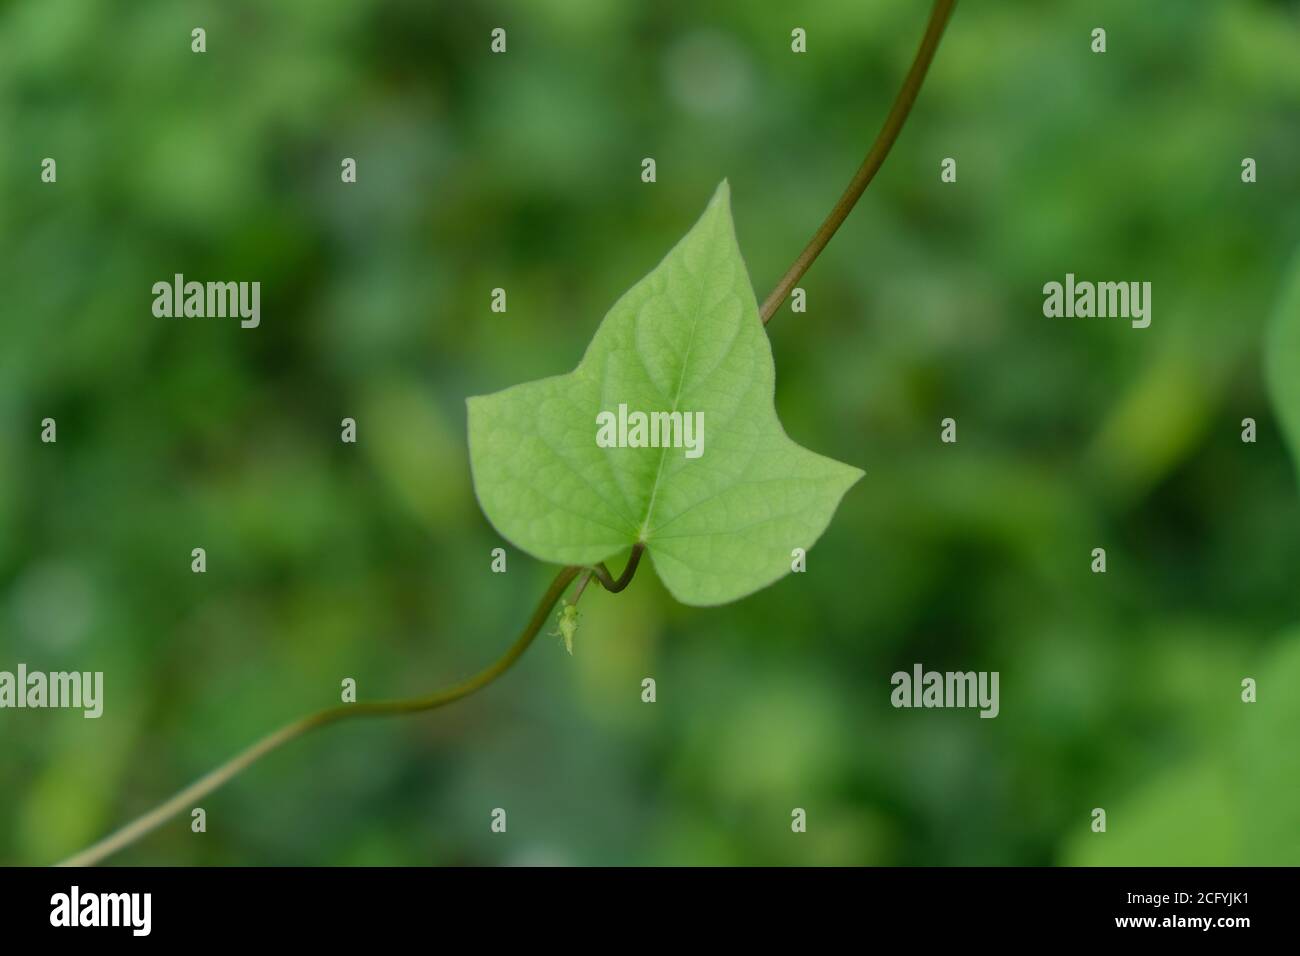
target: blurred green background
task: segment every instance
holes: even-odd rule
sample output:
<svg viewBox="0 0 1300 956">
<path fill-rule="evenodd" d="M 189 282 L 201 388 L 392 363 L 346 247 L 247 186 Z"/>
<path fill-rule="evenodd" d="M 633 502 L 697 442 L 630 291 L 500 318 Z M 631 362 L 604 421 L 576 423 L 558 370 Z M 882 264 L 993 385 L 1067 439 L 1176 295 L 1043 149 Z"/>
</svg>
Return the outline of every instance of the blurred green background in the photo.
<svg viewBox="0 0 1300 956">
<path fill-rule="evenodd" d="M 909 125 L 874 185 L 806 279 L 808 313 L 773 320 L 778 410 L 793 439 L 866 471 L 800 574 L 734 605 L 702 610 L 675 605 L 647 567 L 625 594 L 589 593 L 573 658 L 548 636 L 487 692 L 434 715 L 332 728 L 272 756 L 205 801 L 209 832 L 196 836 L 182 817 L 113 859 L 126 864 L 907 864 L 1300 863 L 1300 495 L 1261 376 L 1261 339 L 1300 234 L 1300 5 L 1274 0 L 971 2 L 960 3 Z M 739 236 L 760 300 L 814 231 L 875 135 L 914 52 L 930 5 L 918 2 L 442 2 L 18 0 L 0 12 L 0 668 L 104 670 L 106 713 L 0 711 L 0 863 L 47 864 L 104 835 L 289 718 L 337 702 L 341 678 L 356 678 L 362 698 L 422 693 L 468 676 L 504 651 L 554 571 L 511 549 L 507 575 L 489 573 L 493 534 L 468 482 L 464 398 L 573 368 L 603 312 L 692 225 L 719 179 L 730 178 Z M 891 709 L 889 675 L 913 665 L 1001 672 L 1001 715 Z M 262 281 L 262 324 L 153 318 L 151 284 L 180 272 L 193 279 Z M 1041 287 L 1064 276 L 1153 282 L 1153 324 L 1043 318 Z M 489 54 L 489 30 L 507 28 L 508 54 Z M 488 832 L 492 807 L 509 810 L 507 835 Z M 938 442 L 944 416 L 959 420 L 958 445 Z M 343 417 L 358 419 L 358 444 L 339 443 Z M 1259 680 L 1259 703 L 1239 702 L 1244 676 Z M 208 574 L 190 573 L 191 548 L 207 548 Z M 1092 27 L 1108 29 L 1108 53 L 1089 52 Z M 1089 573 L 1092 548 L 1107 548 L 1109 572 Z M 58 419 L 58 444 L 38 441 L 45 416 Z M 791 808 L 808 810 L 808 833 L 790 833 Z M 340 183 L 341 158 L 357 159 L 359 182 Z M 957 157 L 958 183 L 940 183 L 939 163 Z M 1240 442 L 1243 417 L 1259 421 L 1259 443 Z M 1244 156 L 1258 160 L 1259 183 L 1239 181 Z M 640 703 L 642 677 L 657 679 L 658 703 Z M 1090 832 L 1092 807 L 1108 810 L 1108 833 Z M 495 286 L 508 289 L 508 313 L 488 310 Z M 794 26 L 808 30 L 808 54 L 790 52 Z M 57 185 L 38 178 L 45 156 L 58 159 Z M 207 54 L 189 51 L 194 26 L 207 29 Z M 658 183 L 639 181 L 645 156 L 657 159 Z"/>
</svg>

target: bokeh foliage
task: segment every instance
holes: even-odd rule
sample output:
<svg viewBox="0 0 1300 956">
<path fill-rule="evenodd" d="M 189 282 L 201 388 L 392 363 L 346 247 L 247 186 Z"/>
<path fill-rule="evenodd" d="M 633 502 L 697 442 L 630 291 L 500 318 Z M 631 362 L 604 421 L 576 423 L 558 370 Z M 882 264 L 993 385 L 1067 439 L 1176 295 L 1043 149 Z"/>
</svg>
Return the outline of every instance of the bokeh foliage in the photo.
<svg viewBox="0 0 1300 956">
<path fill-rule="evenodd" d="M 915 112 L 876 183 L 806 280 L 810 311 L 773 320 L 778 412 L 795 441 L 866 470 L 800 575 L 723 609 L 681 608 L 645 573 L 622 595 L 589 594 L 573 659 L 549 638 L 483 695 L 430 717 L 336 728 L 272 757 L 205 802 L 210 832 L 197 837 L 181 819 L 116 858 L 122 863 L 1297 863 L 1295 723 L 1300 612 L 1300 495 L 1262 376 L 1265 326 L 1300 234 L 1300 12 L 1278 0 L 961 3 Z M 96 722 L 68 712 L 0 712 L 0 861 L 45 864 L 102 835 L 284 720 L 336 701 L 341 677 L 356 677 L 363 696 L 407 695 L 450 683 L 499 655 L 553 572 L 513 553 L 508 575 L 487 572 L 494 537 L 468 484 L 463 398 L 572 368 L 606 308 L 679 238 L 720 179 L 730 178 L 740 243 L 761 298 L 816 227 L 874 135 L 917 44 L 928 4 L 819 0 L 802 4 L 276 0 L 17 0 L 0 14 L 0 667 L 106 671 L 106 715 Z M 1002 715 L 891 709 L 888 675 L 919 660 L 930 668 L 1000 670 Z M 150 285 L 173 275 L 263 282 L 262 328 L 152 317 Z M 1065 275 L 1153 281 L 1153 324 L 1043 318 L 1040 287 Z M 509 810 L 509 836 L 489 834 L 489 810 Z M 958 446 L 938 443 L 942 417 L 959 419 Z M 509 29 L 509 54 L 488 54 L 493 26 Z M 1260 703 L 1239 703 L 1241 677 L 1260 680 Z M 359 444 L 338 443 L 343 416 L 359 420 Z M 1089 551 L 1107 547 L 1109 573 L 1089 574 Z M 943 156 L 959 158 L 958 184 L 939 183 Z M 341 157 L 358 159 L 359 183 L 339 183 Z M 1106 26 L 1110 52 L 1092 55 L 1087 34 Z M 791 27 L 808 29 L 809 54 L 790 53 Z M 37 441 L 44 416 L 58 419 L 58 445 Z M 58 158 L 58 185 L 38 181 L 43 157 Z M 1240 183 L 1241 157 L 1259 161 L 1259 183 Z M 1095 806 L 1108 809 L 1110 833 L 1087 830 Z M 208 54 L 189 52 L 192 27 L 208 29 Z M 809 833 L 789 833 L 794 806 L 808 809 Z M 643 156 L 657 158 L 659 183 L 639 182 Z M 658 679 L 658 704 L 639 702 L 645 675 Z M 208 574 L 189 573 L 195 546 L 208 549 Z M 495 286 L 508 288 L 509 312 L 488 311 Z M 1258 444 L 1239 441 L 1245 416 L 1259 421 Z"/>
</svg>

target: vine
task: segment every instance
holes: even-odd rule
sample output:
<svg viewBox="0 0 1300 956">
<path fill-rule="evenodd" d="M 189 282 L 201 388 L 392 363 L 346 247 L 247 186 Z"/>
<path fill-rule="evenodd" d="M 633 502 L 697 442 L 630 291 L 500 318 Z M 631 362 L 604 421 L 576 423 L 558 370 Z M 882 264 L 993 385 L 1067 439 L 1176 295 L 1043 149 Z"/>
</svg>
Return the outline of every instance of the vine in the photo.
<svg viewBox="0 0 1300 956">
<path fill-rule="evenodd" d="M 632 546 L 626 566 L 616 579 L 601 561 L 590 566 L 568 565 L 560 570 L 542 596 L 517 639 L 499 659 L 475 675 L 444 690 L 422 697 L 373 701 L 339 705 L 302 717 L 272 732 L 148 812 L 85 849 L 62 861 L 59 866 L 87 866 L 96 864 L 138 840 L 217 789 L 268 754 L 313 731 L 350 719 L 418 714 L 442 708 L 485 688 L 507 672 L 531 645 L 574 580 L 579 581 L 567 610 L 576 605 L 590 580 L 596 580 L 608 593 L 622 592 L 633 580 L 646 546 L 640 540 Z M 936 0 L 916 55 L 882 127 L 853 178 L 816 233 L 764 301 L 758 313 L 766 326 L 851 212 L 894 145 L 912 108 L 957 0 Z"/>
</svg>

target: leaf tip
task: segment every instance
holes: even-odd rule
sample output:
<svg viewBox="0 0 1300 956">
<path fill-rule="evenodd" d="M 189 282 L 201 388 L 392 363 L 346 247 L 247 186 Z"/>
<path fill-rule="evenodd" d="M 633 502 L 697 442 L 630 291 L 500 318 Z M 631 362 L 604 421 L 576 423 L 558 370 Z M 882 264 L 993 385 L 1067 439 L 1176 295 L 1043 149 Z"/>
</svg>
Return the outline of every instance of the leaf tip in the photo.
<svg viewBox="0 0 1300 956">
<path fill-rule="evenodd" d="M 718 185 L 710 202 L 711 205 L 720 203 L 728 208 L 730 204 L 730 188 L 729 179 L 724 177 Z"/>
</svg>

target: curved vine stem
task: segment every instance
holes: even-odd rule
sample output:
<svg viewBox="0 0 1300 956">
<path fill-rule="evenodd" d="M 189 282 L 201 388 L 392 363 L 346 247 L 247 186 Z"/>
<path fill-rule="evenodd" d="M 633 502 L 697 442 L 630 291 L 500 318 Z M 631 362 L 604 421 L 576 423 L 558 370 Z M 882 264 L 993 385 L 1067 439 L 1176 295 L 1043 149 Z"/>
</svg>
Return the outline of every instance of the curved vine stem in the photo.
<svg viewBox="0 0 1300 956">
<path fill-rule="evenodd" d="M 574 603 L 593 576 L 608 591 L 616 593 L 625 589 L 633 578 L 644 550 L 644 543 L 634 545 L 623 573 L 616 580 L 602 562 L 590 568 L 567 566 L 560 571 L 542 597 L 520 635 L 501 658 L 477 674 L 449 688 L 424 697 L 371 701 L 332 707 L 298 719 L 272 732 L 145 814 L 96 843 L 61 862 L 59 866 L 91 866 L 140 839 L 217 789 L 265 756 L 315 730 L 347 720 L 428 712 L 462 699 L 493 683 L 521 657 L 540 632 L 554 606 L 579 573 L 583 575 Z M 912 107 L 956 0 L 936 0 L 927 28 L 911 68 L 881 130 L 857 173 L 821 227 L 763 304 L 760 313 L 766 325 L 854 207 L 892 147 Z"/>
<path fill-rule="evenodd" d="M 632 549 L 628 562 L 621 576 L 615 581 L 603 562 L 598 563 L 592 568 L 592 572 L 606 590 L 612 593 L 617 593 L 625 589 L 634 575 L 644 549 L 644 542 L 637 542 Z"/>
<path fill-rule="evenodd" d="M 933 58 L 945 27 L 956 4 L 956 0 L 936 0 L 926 29 L 911 67 L 881 129 L 861 165 L 838 201 L 810 241 L 762 304 L 760 312 L 763 323 L 767 324 L 848 216 L 890 152 L 912 108 Z"/>
<path fill-rule="evenodd" d="M 560 571 L 542 597 L 521 634 L 501 658 L 477 674 L 449 688 L 425 697 L 373 701 L 342 705 L 323 710 L 291 722 L 263 738 L 145 814 L 86 849 L 61 862 L 59 866 L 87 866 L 95 864 L 139 839 L 217 789 L 264 756 L 316 729 L 350 719 L 420 713 L 436 709 L 464 698 L 489 685 L 509 669 L 532 643 L 548 619 L 551 610 L 572 581 L 584 569 L 568 565 Z M 630 580 L 631 575 L 625 570 L 623 577 Z M 629 566 L 633 572 L 636 566 L 630 560 Z"/>
</svg>

